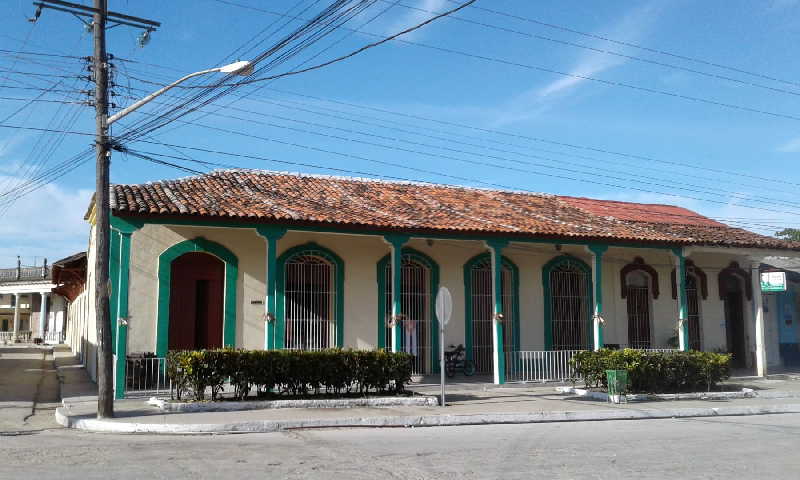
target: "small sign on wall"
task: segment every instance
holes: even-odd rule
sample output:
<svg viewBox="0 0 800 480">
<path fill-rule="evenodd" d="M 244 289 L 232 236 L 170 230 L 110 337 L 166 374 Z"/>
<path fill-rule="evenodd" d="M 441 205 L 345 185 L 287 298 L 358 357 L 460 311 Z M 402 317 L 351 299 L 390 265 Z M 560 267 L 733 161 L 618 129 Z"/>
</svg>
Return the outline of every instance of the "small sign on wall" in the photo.
<svg viewBox="0 0 800 480">
<path fill-rule="evenodd" d="M 761 290 L 766 293 L 773 292 L 786 292 L 786 277 L 785 272 L 761 272 Z"/>
</svg>

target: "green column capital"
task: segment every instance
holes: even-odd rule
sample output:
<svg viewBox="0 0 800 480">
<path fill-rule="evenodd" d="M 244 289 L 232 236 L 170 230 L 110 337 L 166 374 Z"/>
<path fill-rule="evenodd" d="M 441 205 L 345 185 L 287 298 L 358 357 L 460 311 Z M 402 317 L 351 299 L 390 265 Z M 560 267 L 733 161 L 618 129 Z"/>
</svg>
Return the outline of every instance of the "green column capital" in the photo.
<svg viewBox="0 0 800 480">
<path fill-rule="evenodd" d="M 256 228 L 257 233 L 264 238 L 278 240 L 282 238 L 286 234 L 288 229 L 285 227 L 276 226 L 272 225 L 264 225 L 258 226 Z"/>
<path fill-rule="evenodd" d="M 591 253 L 597 256 L 602 256 L 609 249 L 609 245 L 599 244 L 591 244 L 587 246 L 587 247 Z"/>
<path fill-rule="evenodd" d="M 111 228 L 120 232 L 124 234 L 132 234 L 137 230 L 143 227 L 145 221 L 130 219 L 130 218 L 114 216 L 112 215 L 110 218 L 110 224 Z"/>
</svg>

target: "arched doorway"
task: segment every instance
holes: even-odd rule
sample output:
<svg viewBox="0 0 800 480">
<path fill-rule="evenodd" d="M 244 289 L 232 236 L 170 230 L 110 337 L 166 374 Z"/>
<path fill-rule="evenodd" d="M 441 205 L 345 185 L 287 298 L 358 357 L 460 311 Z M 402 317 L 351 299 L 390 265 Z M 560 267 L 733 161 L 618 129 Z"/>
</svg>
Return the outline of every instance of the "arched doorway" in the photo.
<svg viewBox="0 0 800 480">
<path fill-rule="evenodd" d="M 477 373 L 491 373 L 493 368 L 493 344 L 494 310 L 491 257 L 489 253 L 485 253 L 472 258 L 465 264 L 464 272 L 466 291 L 466 340 L 467 356 L 475 363 Z M 503 348 L 506 353 L 519 351 L 519 318 L 518 311 L 519 305 L 518 268 L 507 257 L 502 257 L 501 291 L 504 316 L 512 322 L 503 330 Z"/>
<path fill-rule="evenodd" d="M 403 248 L 401 262 L 401 284 L 400 297 L 402 318 L 400 322 L 400 350 L 414 355 L 413 374 L 424 374 L 438 371 L 438 326 L 435 320 L 435 293 L 438 289 L 438 267 L 435 261 L 423 253 L 410 248 Z M 392 329 L 389 325 L 392 309 L 392 275 L 389 255 L 378 262 L 379 288 L 379 333 L 378 344 L 380 348 L 392 349 Z"/>
<path fill-rule="evenodd" d="M 225 266 L 224 262 L 211 254 L 200 252 L 190 252 L 180 256 L 171 262 L 171 274 L 169 316 L 169 350 L 220 348 L 223 344 L 223 313 Z"/>
<path fill-rule="evenodd" d="M 651 321 L 650 278 L 643 270 L 635 270 L 628 273 L 625 278 L 625 290 L 627 302 L 628 326 L 628 344 L 629 348 L 644 349 L 651 348 Z"/>
<path fill-rule="evenodd" d="M 721 271 L 718 278 L 719 284 L 720 298 L 724 304 L 727 347 L 727 351 L 733 355 L 732 364 L 733 368 L 745 368 L 747 364 L 747 340 L 744 311 L 745 299 L 750 300 L 752 296 L 752 292 L 749 281 L 749 274 L 739 267 L 736 262 L 732 262 L 729 266 Z"/>
<path fill-rule="evenodd" d="M 580 350 L 591 348 L 593 341 L 591 330 L 592 301 L 591 290 L 591 271 L 586 263 L 574 257 L 563 255 L 552 260 L 543 267 L 543 278 L 545 298 L 545 345 L 548 350 Z"/>
</svg>

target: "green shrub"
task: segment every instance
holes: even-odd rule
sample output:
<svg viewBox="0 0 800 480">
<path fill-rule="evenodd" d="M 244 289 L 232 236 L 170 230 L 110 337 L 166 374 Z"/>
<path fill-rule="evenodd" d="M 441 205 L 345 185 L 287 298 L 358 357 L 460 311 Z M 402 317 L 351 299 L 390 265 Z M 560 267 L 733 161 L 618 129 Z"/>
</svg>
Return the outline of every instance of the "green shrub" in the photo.
<svg viewBox="0 0 800 480">
<path fill-rule="evenodd" d="M 167 356 L 167 373 L 173 384 L 173 398 L 181 399 L 183 395 L 191 393 L 191 399 L 204 400 L 206 390 L 210 387 L 212 401 L 217 399 L 226 382 L 231 386 L 233 397 L 237 399 L 247 398 L 254 389 L 257 395 L 262 397 L 274 392 L 299 396 L 325 394 L 339 395 L 357 390 L 361 395 L 371 392 L 402 392 L 411 379 L 412 365 L 412 356 L 405 353 L 392 353 L 381 350 L 371 351 L 332 349 L 311 352 L 283 350 L 248 350 L 219 349 L 194 351 L 170 351 Z"/>
<path fill-rule="evenodd" d="M 672 393 L 696 391 L 710 391 L 730 376 L 730 354 L 692 351 L 688 352 L 649 352 L 631 349 L 617 350 L 602 349 L 595 352 L 588 351 L 576 353 L 570 361 L 573 371 L 573 381 L 582 380 L 587 387 L 607 387 L 605 370 L 614 369 L 628 370 L 628 390 L 635 393 Z"/>
</svg>

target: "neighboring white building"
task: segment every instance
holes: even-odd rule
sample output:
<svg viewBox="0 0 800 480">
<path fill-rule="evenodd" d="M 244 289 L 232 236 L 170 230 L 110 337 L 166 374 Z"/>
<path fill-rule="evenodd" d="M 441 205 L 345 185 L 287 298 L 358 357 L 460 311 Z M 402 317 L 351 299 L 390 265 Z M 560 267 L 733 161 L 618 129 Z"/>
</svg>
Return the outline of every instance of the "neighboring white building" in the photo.
<svg viewBox="0 0 800 480">
<path fill-rule="evenodd" d="M 64 297 L 53 292 L 57 285 L 52 282 L 52 269 L 45 258 L 43 266 L 22 266 L 19 260 L 16 268 L 0 269 L 0 342 L 8 343 L 29 342 L 39 338 L 46 343 L 60 343 L 64 340 L 63 336 L 67 305 Z"/>
</svg>

